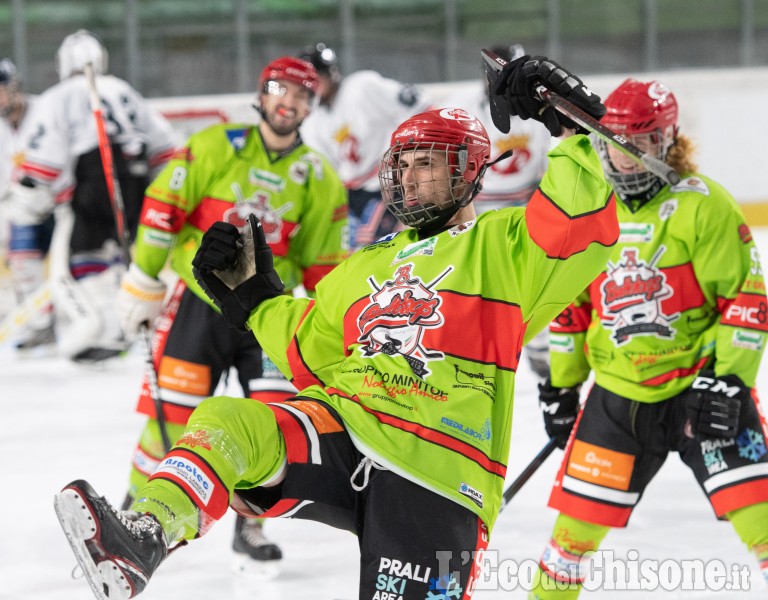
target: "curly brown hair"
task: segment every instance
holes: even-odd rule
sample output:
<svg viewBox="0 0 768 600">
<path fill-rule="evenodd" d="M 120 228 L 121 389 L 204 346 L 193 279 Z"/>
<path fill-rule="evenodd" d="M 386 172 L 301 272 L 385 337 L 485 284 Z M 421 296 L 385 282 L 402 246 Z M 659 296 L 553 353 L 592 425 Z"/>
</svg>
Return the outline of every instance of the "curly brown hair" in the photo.
<svg viewBox="0 0 768 600">
<path fill-rule="evenodd" d="M 686 176 L 694 173 L 698 171 L 698 167 L 693 158 L 697 148 L 691 139 L 684 135 L 679 135 L 669 150 L 666 159 L 666 163 L 672 167 L 682 176 Z"/>
</svg>

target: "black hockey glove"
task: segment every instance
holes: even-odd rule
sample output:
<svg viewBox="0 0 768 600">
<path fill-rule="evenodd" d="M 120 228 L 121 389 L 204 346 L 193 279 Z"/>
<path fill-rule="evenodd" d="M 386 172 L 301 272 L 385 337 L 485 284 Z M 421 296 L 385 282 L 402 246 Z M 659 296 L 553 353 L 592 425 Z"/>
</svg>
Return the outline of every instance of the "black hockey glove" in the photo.
<svg viewBox="0 0 768 600">
<path fill-rule="evenodd" d="M 563 449 L 566 445 L 572 429 L 575 423 L 579 408 L 579 388 L 560 388 L 552 386 L 549 377 L 543 383 L 538 385 L 539 391 L 539 405 L 542 412 L 546 431 L 550 438 L 556 438 L 558 448 Z"/>
<path fill-rule="evenodd" d="M 685 397 L 685 406 L 690 425 L 690 435 L 702 438 L 712 438 L 733 439 L 737 434 L 741 404 L 749 399 L 749 390 L 743 383 L 738 376 L 730 375 L 717 377 L 713 371 L 701 371 L 690 387 Z"/>
<path fill-rule="evenodd" d="M 500 131 L 507 133 L 510 129 L 510 117 L 516 115 L 525 120 L 532 118 L 543 123 L 553 136 L 561 136 L 563 127 L 577 130 L 581 129 L 575 122 L 541 99 L 535 89 L 541 84 L 597 119 L 602 118 L 606 111 L 599 96 L 586 87 L 580 79 L 547 57 L 526 55 L 509 62 L 500 72 L 489 76 L 489 82 L 491 113 L 494 124 Z"/>
<path fill-rule="evenodd" d="M 233 224 L 221 222 L 214 223 L 204 235 L 199 248 L 192 262 L 194 276 L 203 290 L 219 309 L 231 327 L 247 332 L 246 323 L 252 311 L 263 301 L 283 294 L 284 286 L 274 269 L 272 252 L 267 243 L 261 224 L 255 214 L 250 216 L 242 234 Z"/>
</svg>

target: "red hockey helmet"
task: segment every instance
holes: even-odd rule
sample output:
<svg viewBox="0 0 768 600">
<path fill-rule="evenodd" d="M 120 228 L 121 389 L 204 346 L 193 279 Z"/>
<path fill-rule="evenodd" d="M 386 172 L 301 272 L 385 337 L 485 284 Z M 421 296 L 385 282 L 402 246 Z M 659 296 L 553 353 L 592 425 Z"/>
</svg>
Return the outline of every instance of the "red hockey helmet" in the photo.
<svg viewBox="0 0 768 600">
<path fill-rule="evenodd" d="M 484 127 L 478 119 L 462 109 L 452 108 L 442 108 L 428 111 L 412 116 L 401 124 L 391 136 L 390 146 L 380 162 L 379 176 L 382 192 L 382 197 L 388 208 L 404 225 L 419 228 L 439 229 L 462 207 L 467 205 L 479 190 L 481 179 L 490 156 L 490 140 Z M 419 202 L 406 202 L 406 191 L 404 181 L 404 167 L 401 161 L 403 154 L 411 151 L 429 159 L 425 161 L 432 170 L 432 176 L 422 177 L 415 192 L 419 197 Z M 442 174 L 438 169 L 442 165 Z"/>
<path fill-rule="evenodd" d="M 289 56 L 285 56 L 276 59 L 271 62 L 262 70 L 259 81 L 259 89 L 263 93 L 268 82 L 280 80 L 293 82 L 305 87 L 311 92 L 313 96 L 316 94 L 319 84 L 318 74 L 312 64 L 299 58 Z"/>
<path fill-rule="evenodd" d="M 656 80 L 644 82 L 628 78 L 611 93 L 604 102 L 607 112 L 600 122 L 612 131 L 620 134 L 661 160 L 665 160 L 667 153 L 677 137 L 678 106 L 675 96 L 665 84 Z M 650 189 L 656 176 L 648 172 L 621 173 L 608 157 L 608 149 L 606 143 L 601 140 L 597 143 L 606 173 L 618 193 L 623 194 L 636 195 Z"/>
</svg>

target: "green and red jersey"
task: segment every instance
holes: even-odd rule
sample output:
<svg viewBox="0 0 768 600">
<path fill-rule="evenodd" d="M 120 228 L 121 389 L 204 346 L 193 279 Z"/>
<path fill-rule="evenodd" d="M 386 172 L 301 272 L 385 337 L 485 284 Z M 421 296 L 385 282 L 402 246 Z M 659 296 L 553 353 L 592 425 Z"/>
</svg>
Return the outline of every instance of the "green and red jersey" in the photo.
<svg viewBox="0 0 768 600">
<path fill-rule="evenodd" d="M 146 191 L 136 243 L 135 262 L 148 275 L 156 277 L 164 266 L 170 253 L 172 268 L 195 294 L 213 306 L 193 277 L 191 263 L 204 232 L 216 221 L 225 221 L 242 227 L 250 214 L 255 214 L 263 225 L 267 240 L 275 256 L 275 268 L 289 291 L 301 284 L 312 294 L 318 281 L 347 256 L 347 200 L 345 188 L 335 172 L 324 158 L 301 143 L 284 153 L 271 152 L 266 149 L 257 127 L 251 125 L 219 124 L 192 135 L 184 148 L 177 151 Z"/>
<path fill-rule="evenodd" d="M 616 394 L 642 402 L 660 402 L 685 390 L 702 367 L 713 365 L 717 375 L 737 374 L 747 386 L 754 386 L 768 331 L 768 304 L 758 252 L 740 209 L 726 190 L 706 177 L 694 174 L 673 187 L 665 186 L 656 196 L 633 213 L 624 203 L 617 204 L 621 235 L 601 273 L 576 300 L 550 326 L 551 383 L 560 387 L 574 386 L 586 380 L 593 369 L 596 383 Z"/>
<path fill-rule="evenodd" d="M 545 326 L 597 275 L 618 235 L 615 200 L 596 155 L 585 136 L 573 136 L 550 153 L 550 167 L 527 208 L 497 210 L 423 240 L 412 229 L 388 236 L 354 254 L 319 283 L 316 300 L 281 297 L 265 301 L 252 313 L 249 324 L 266 353 L 306 396 L 327 402 L 340 413 L 356 446 L 366 455 L 399 474 L 457 502 L 479 515 L 491 527 L 498 513 L 509 452 L 515 372 L 523 344 Z"/>
</svg>

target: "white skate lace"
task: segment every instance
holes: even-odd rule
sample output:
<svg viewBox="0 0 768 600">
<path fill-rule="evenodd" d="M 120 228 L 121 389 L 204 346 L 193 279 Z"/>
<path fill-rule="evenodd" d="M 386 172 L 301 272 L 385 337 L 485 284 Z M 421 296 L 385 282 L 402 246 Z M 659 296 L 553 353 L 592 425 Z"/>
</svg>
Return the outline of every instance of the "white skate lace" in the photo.
<svg viewBox="0 0 768 600">
<path fill-rule="evenodd" d="M 350 483 L 352 488 L 357 491 L 361 491 L 366 488 L 369 482 L 370 474 L 372 468 L 375 468 L 379 470 L 387 470 L 386 467 L 379 464 L 372 459 L 366 456 L 365 455 L 358 465 L 350 478 Z M 363 476 L 363 480 L 360 484 L 356 484 L 355 479 L 362 470 Z"/>
<path fill-rule="evenodd" d="M 263 535 L 262 526 L 258 521 L 247 520 L 243 525 L 240 535 L 247 544 L 253 547 L 258 547 L 272 543 Z"/>
<path fill-rule="evenodd" d="M 136 538 L 142 539 L 155 533 L 159 527 L 159 523 L 152 517 L 146 514 L 140 514 L 134 511 L 119 511 L 113 508 L 112 510 L 126 529 Z"/>
</svg>

